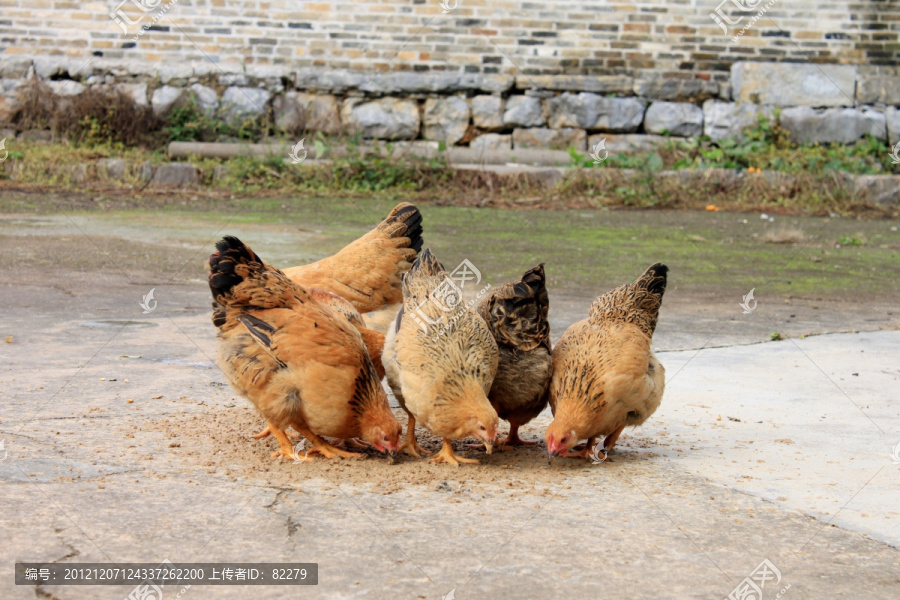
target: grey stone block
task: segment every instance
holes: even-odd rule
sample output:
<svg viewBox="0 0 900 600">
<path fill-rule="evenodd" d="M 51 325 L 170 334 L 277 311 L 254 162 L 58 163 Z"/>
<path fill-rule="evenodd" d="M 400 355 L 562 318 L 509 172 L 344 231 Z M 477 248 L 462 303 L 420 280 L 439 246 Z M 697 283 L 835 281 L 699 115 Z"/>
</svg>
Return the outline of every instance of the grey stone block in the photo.
<svg viewBox="0 0 900 600">
<path fill-rule="evenodd" d="M 512 139 L 514 149 L 533 148 L 543 148 L 563 150 L 573 147 L 580 151 L 584 151 L 586 144 L 586 133 L 583 129 L 571 128 L 552 129 L 546 128 L 518 128 L 513 130 Z"/>
<path fill-rule="evenodd" d="M 869 77 L 860 77 L 857 83 L 857 99 L 860 103 L 869 104 L 883 103 L 889 105 L 900 105 L 900 77 L 892 76 L 871 76 Z"/>
<path fill-rule="evenodd" d="M 193 83 L 189 89 L 193 94 L 198 107 L 206 116 L 211 117 L 215 114 L 219 107 L 219 101 L 217 93 L 213 89 L 198 83 Z"/>
<path fill-rule="evenodd" d="M 357 98 L 352 98 L 344 102 L 341 112 L 341 119 L 348 132 L 361 134 L 365 138 L 390 139 L 413 139 L 417 137 L 420 124 L 419 108 L 415 102 L 393 98 L 385 98 L 367 102 Z"/>
<path fill-rule="evenodd" d="M 233 86 L 225 89 L 222 98 L 222 112 L 226 121 L 233 124 L 238 124 L 244 120 L 254 118 L 264 113 L 271 95 L 268 90 L 260 88 Z"/>
<path fill-rule="evenodd" d="M 273 109 L 277 128 L 283 131 L 296 131 L 302 129 L 321 132 L 331 136 L 341 131 L 341 123 L 337 101 L 333 96 L 310 94 L 299 92 L 289 91 L 281 96 L 277 96 L 273 102 Z"/>
<path fill-rule="evenodd" d="M 46 84 L 57 96 L 64 97 L 71 97 L 79 95 L 87 89 L 85 85 L 79 82 L 71 80 L 60 80 L 58 81 L 47 81 Z"/>
<path fill-rule="evenodd" d="M 125 176 L 126 170 L 126 164 L 123 159 L 109 158 L 109 159 L 100 159 L 97 164 L 101 171 L 108 179 L 121 179 Z"/>
<path fill-rule="evenodd" d="M 469 104 L 466 99 L 454 96 L 446 98 L 427 98 L 424 109 L 424 123 L 423 138 L 430 140 L 444 141 L 447 145 L 453 145 L 463 138 L 469 126 L 470 112 Z"/>
<path fill-rule="evenodd" d="M 518 75 L 516 79 L 516 88 L 521 90 L 534 89 L 563 91 L 607 93 L 631 93 L 633 86 L 633 78 L 625 75 L 601 76 L 561 75 Z"/>
<path fill-rule="evenodd" d="M 153 92 L 151 99 L 151 105 L 155 114 L 159 115 L 163 115 L 167 113 L 175 103 L 179 101 L 184 93 L 183 89 L 170 86 L 164 85 Z"/>
<path fill-rule="evenodd" d="M 744 139 L 744 129 L 758 125 L 760 114 L 773 120 L 774 116 L 773 106 L 760 106 L 752 104 L 738 104 L 713 100 L 707 100 L 703 105 L 703 133 L 713 141 L 717 141 L 725 139 Z"/>
<path fill-rule="evenodd" d="M 512 136 L 507 134 L 502 134 L 489 133 L 478 136 L 470 144 L 470 149 L 481 151 L 508 150 L 512 149 Z"/>
<path fill-rule="evenodd" d="M 781 114 L 780 125 L 789 132 L 793 141 L 799 143 L 840 143 L 847 144 L 855 142 L 867 134 L 873 135 L 882 139 L 886 138 L 886 120 L 884 114 L 872 109 L 834 108 L 817 110 L 810 107 L 803 106 L 784 109 Z"/>
<path fill-rule="evenodd" d="M 638 98 L 628 98 L 606 97 L 586 92 L 576 94 L 564 93 L 546 101 L 549 126 L 554 128 L 575 127 L 591 130 L 600 130 L 614 132 L 633 132 L 639 128 L 644 118 L 646 102 Z"/>
<path fill-rule="evenodd" d="M 732 65 L 732 77 L 733 95 L 735 100 L 744 103 L 768 104 L 781 107 L 786 106 L 836 107 L 854 105 L 857 68 L 849 65 L 819 65 L 807 63 L 757 63 L 739 62 Z"/>
<path fill-rule="evenodd" d="M 168 186 L 175 186 L 182 187 L 196 185 L 199 183 L 199 174 L 197 169 L 194 165 L 185 163 L 171 163 L 159 166 L 153 175 L 151 181 L 151 185 Z"/>
<path fill-rule="evenodd" d="M 625 153 L 640 153 L 656 151 L 671 141 L 670 139 L 663 136 L 656 135 L 636 134 L 622 134 L 602 133 L 589 136 L 588 141 L 588 150 L 593 149 L 598 143 L 603 142 L 603 147 L 611 154 L 622 152 Z"/>
<path fill-rule="evenodd" d="M 653 102 L 647 110 L 644 119 L 644 128 L 646 132 L 659 134 L 666 133 L 674 136 L 687 137 L 695 137 L 701 135 L 703 131 L 703 110 L 699 107 L 690 103 L 660 102 Z"/>
<path fill-rule="evenodd" d="M 480 95 L 471 98 L 471 111 L 473 123 L 476 127 L 486 130 L 499 130 L 503 128 L 503 99 L 498 95 Z"/>
<path fill-rule="evenodd" d="M 545 121 L 541 104 L 541 99 L 522 95 L 516 95 L 507 99 L 506 104 L 506 109 L 503 115 L 503 123 L 506 126 L 521 127 L 535 127 L 543 125 Z"/>
</svg>

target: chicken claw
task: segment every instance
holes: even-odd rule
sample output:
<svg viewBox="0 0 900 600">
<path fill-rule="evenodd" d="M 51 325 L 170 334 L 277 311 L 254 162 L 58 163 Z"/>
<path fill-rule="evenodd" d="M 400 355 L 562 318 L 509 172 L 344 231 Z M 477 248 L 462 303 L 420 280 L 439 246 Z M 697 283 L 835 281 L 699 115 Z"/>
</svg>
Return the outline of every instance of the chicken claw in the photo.
<svg viewBox="0 0 900 600">
<path fill-rule="evenodd" d="M 498 448 L 502 451 L 517 446 L 529 446 L 536 445 L 537 441 L 526 441 L 519 438 L 518 433 L 519 424 L 510 423 L 510 431 L 507 437 L 498 442 Z"/>
<path fill-rule="evenodd" d="M 413 415 L 407 411 L 408 417 L 407 433 L 403 442 L 399 447 L 398 452 L 401 451 L 415 458 L 420 458 L 422 455 L 427 456 L 431 454 L 418 444 L 415 434 L 416 419 Z"/>
<path fill-rule="evenodd" d="M 430 461 L 437 463 L 445 462 L 458 467 L 460 463 L 473 464 L 479 464 L 480 460 L 467 458 L 455 454 L 449 439 L 445 438 L 444 437 L 441 451 L 434 457 Z"/>
<path fill-rule="evenodd" d="M 255 439 L 263 439 L 269 436 L 272 432 L 272 428 L 271 424 L 267 424 L 267 426 L 264 430 L 259 433 L 252 436 Z M 286 437 L 293 439 L 297 439 L 301 436 L 299 434 L 293 431 L 289 431 L 285 430 Z"/>
</svg>

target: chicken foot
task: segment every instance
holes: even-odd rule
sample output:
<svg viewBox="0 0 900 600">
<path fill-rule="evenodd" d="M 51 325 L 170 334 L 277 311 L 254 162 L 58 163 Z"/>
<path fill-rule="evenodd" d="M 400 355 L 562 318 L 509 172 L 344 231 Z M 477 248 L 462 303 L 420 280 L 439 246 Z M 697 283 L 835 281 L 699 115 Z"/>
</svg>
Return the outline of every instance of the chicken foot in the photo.
<svg viewBox="0 0 900 600">
<path fill-rule="evenodd" d="M 518 434 L 519 424 L 510 422 L 510 431 L 507 437 L 497 443 L 501 451 L 516 446 L 527 446 L 536 445 L 537 441 L 526 441 L 519 438 Z"/>
<path fill-rule="evenodd" d="M 415 434 L 416 419 L 412 413 L 407 410 L 408 418 L 408 422 L 406 435 L 398 450 L 417 458 L 420 458 L 422 454 L 426 456 L 431 454 L 418 444 Z"/>
<path fill-rule="evenodd" d="M 593 446 L 595 442 L 595 438 L 589 438 L 583 449 L 579 451 L 569 451 L 563 456 L 566 458 L 579 458 L 590 459 Z"/>
<path fill-rule="evenodd" d="M 321 437 L 315 434 L 307 428 L 294 423 L 292 426 L 314 446 L 308 450 L 308 454 L 317 453 L 328 459 L 336 457 L 347 458 L 363 458 L 363 454 L 350 452 L 334 447 Z"/>
<path fill-rule="evenodd" d="M 476 459 L 465 458 L 454 453 L 450 440 L 444 437 L 441 451 L 434 457 L 430 461 L 437 463 L 445 462 L 458 467 L 460 463 L 474 464 L 478 464 L 481 462 Z"/>
<path fill-rule="evenodd" d="M 275 426 L 269 421 L 266 429 L 275 437 L 279 444 L 280 448 L 278 451 L 273 452 L 271 456 L 275 458 L 281 457 L 293 460 L 298 460 L 296 453 L 285 431 Z"/>
<path fill-rule="evenodd" d="M 263 439 L 269 436 L 272 432 L 272 427 L 271 423 L 267 423 L 267 426 L 264 430 L 257 434 L 253 435 L 253 439 Z M 286 437 L 293 439 L 299 439 L 300 435 L 293 431 L 289 431 L 285 430 Z"/>
</svg>

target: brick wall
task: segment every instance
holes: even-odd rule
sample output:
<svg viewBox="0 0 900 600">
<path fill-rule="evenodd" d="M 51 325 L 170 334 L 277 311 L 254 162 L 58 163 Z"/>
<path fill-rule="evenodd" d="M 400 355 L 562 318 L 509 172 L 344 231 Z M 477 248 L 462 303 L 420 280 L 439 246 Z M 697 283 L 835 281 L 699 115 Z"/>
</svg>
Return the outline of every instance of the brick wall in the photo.
<svg viewBox="0 0 900 600">
<path fill-rule="evenodd" d="M 900 62 L 900 0 L 567 0 L 522 1 L 444 0 L 452 11 L 444 15 L 439 0 L 129 0 L 124 4 L 126 34 L 109 16 L 120 0 L 0 0 L 0 64 L 43 56 L 96 66 L 126 65 L 140 71 L 216 63 L 231 72 L 246 66 L 278 70 L 308 67 L 517 74 L 625 74 L 639 76 L 671 74 L 725 81 L 732 62 L 747 60 L 859 64 L 891 73 Z M 725 22 L 736 22 L 725 34 L 709 15 L 721 6 Z M 736 41 L 732 38 L 765 6 L 768 12 Z M 155 8 L 145 13 L 131 5 L 142 1 Z M 756 7 L 752 12 L 737 10 L 741 2 Z M 140 26 L 154 25 L 137 37 Z"/>
</svg>

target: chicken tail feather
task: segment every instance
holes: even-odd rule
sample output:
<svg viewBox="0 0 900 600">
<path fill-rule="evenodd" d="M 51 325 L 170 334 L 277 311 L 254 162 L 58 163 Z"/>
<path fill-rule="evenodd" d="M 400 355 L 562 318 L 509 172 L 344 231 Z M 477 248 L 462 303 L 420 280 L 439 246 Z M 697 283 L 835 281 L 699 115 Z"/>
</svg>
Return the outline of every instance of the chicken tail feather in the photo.
<svg viewBox="0 0 900 600">
<path fill-rule="evenodd" d="M 409 271 L 408 277 L 427 276 L 437 276 L 442 274 L 445 270 L 443 266 L 440 262 L 430 250 L 427 248 L 419 254 Z"/>
<path fill-rule="evenodd" d="M 651 337 L 655 330 L 663 295 L 666 290 L 668 267 L 661 263 L 655 263 L 646 270 L 635 282 L 621 286 L 599 297 L 592 305 L 589 312 L 592 319 L 603 321 L 622 321 L 635 323 Z"/>
<path fill-rule="evenodd" d="M 408 203 L 402 203 L 397 205 L 378 227 L 382 231 L 391 237 L 405 237 L 409 239 L 409 247 L 417 252 L 421 251 L 423 243 L 423 229 L 422 224 L 423 218 L 421 213 L 417 207 Z"/>
<path fill-rule="evenodd" d="M 237 238 L 233 236 L 226 236 L 216 244 L 216 251 L 209 257 L 209 286 L 214 299 L 231 291 L 234 287 L 242 282 L 245 277 L 235 270 L 240 265 L 247 265 L 252 270 L 261 270 L 263 262 L 252 250 Z"/>
</svg>

